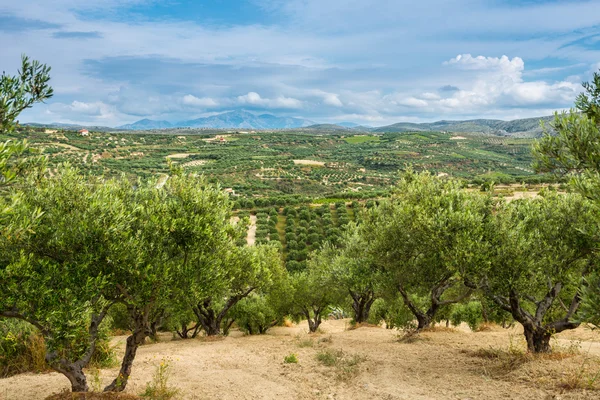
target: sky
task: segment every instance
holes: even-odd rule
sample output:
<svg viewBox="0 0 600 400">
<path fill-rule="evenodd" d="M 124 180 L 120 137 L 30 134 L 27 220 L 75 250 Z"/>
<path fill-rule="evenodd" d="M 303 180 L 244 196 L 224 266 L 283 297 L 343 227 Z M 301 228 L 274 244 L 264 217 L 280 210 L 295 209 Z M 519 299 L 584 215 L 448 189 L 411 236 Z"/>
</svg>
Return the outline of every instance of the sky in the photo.
<svg viewBox="0 0 600 400">
<path fill-rule="evenodd" d="M 401 121 L 426 122 L 444 119 L 496 118 L 505 120 L 541 116 L 571 107 L 584 82 L 600 69 L 600 0 L 199 0 L 0 0 L 0 70 L 16 75 L 22 53 L 50 65 L 55 96 L 45 104 L 39 104 L 21 114 L 21 122 L 55 122 L 116 126 L 145 118 L 175 122 L 241 109 L 253 112 L 305 118 L 319 123 L 352 122 L 376 127 Z"/>
</svg>

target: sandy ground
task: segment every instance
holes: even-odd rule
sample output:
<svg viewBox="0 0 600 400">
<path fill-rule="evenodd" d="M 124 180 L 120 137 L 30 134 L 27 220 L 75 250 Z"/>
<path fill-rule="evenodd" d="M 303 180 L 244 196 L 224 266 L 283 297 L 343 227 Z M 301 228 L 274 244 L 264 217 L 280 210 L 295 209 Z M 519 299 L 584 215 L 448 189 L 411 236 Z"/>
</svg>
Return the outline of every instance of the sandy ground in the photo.
<svg viewBox="0 0 600 400">
<path fill-rule="evenodd" d="M 600 391 L 562 390 L 551 377 L 560 377 L 586 363 L 600 372 L 600 364 L 596 356 L 600 354 L 600 334 L 581 328 L 567 335 L 560 335 L 557 346 L 582 344 L 578 355 L 558 360 L 537 360 L 521 365 L 515 365 L 500 374 L 495 371 L 491 361 L 472 355 L 473 351 L 494 348 L 509 348 L 522 339 L 518 329 L 507 330 L 497 327 L 489 331 L 472 333 L 465 329 L 424 333 L 418 341 L 410 343 L 398 341 L 399 332 L 378 327 L 364 327 L 348 331 L 348 319 L 323 322 L 323 333 L 309 336 L 305 322 L 291 328 L 279 327 L 262 336 L 244 336 L 235 330 L 230 337 L 218 339 L 171 340 L 171 334 L 164 334 L 160 343 L 144 345 L 138 352 L 127 392 L 140 394 L 150 380 L 157 365 L 164 360 L 169 362 L 173 372 L 168 383 L 180 389 L 178 399 L 383 399 L 389 400 L 472 399 L 600 399 Z M 68 387 L 67 379 L 56 373 L 24 374 L 0 380 L 0 399 L 39 399 Z M 340 377 L 341 368 L 322 366 L 316 359 L 316 354 L 328 349 L 341 350 L 348 355 L 358 355 L 365 359 L 344 377 Z M 103 385 L 116 375 L 117 368 L 101 372 Z M 292 353 L 297 354 L 298 364 L 283 364 L 283 358 Z M 124 336 L 114 339 L 120 353 L 124 347 Z"/>
<path fill-rule="evenodd" d="M 250 225 L 248 230 L 247 239 L 247 244 L 252 247 L 255 243 L 256 239 L 256 235 L 257 225 L 256 226 L 257 219 L 256 215 L 250 215 Z"/>
</svg>

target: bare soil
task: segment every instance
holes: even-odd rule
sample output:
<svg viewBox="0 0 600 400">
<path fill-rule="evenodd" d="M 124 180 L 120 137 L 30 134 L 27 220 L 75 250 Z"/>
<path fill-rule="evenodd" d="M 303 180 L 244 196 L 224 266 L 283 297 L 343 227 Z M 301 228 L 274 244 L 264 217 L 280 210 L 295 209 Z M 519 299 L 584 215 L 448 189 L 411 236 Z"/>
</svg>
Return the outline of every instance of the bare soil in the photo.
<svg viewBox="0 0 600 400">
<path fill-rule="evenodd" d="M 207 339 L 173 340 L 170 334 L 163 334 L 159 343 L 145 345 L 138 351 L 127 393 L 140 395 L 151 380 L 158 364 L 168 362 L 172 373 L 168 383 L 179 390 L 178 399 L 408 399 L 412 400 L 447 399 L 562 399 L 600 399 L 600 387 L 593 380 L 594 375 L 600 373 L 600 335 L 584 327 L 558 336 L 554 344 L 555 351 L 552 355 L 537 357 L 522 352 L 523 340 L 520 328 L 507 329 L 492 326 L 481 332 L 474 333 L 463 327 L 455 329 L 438 328 L 401 341 L 401 332 L 368 326 L 350 330 L 348 320 L 324 321 L 321 333 L 310 335 L 305 322 L 291 327 L 278 327 L 261 336 L 244 336 L 236 330 L 227 338 Z M 67 379 L 56 373 L 23 374 L 0 380 L 0 399 L 41 399 L 69 388 Z M 322 353 L 343 355 L 343 360 L 328 366 L 316 359 Z M 108 383 L 118 371 L 117 367 L 101 371 L 102 384 Z M 123 352 L 125 339 L 124 335 L 113 339 L 119 353 Z M 296 354 L 299 363 L 284 364 L 284 356 Z"/>
</svg>

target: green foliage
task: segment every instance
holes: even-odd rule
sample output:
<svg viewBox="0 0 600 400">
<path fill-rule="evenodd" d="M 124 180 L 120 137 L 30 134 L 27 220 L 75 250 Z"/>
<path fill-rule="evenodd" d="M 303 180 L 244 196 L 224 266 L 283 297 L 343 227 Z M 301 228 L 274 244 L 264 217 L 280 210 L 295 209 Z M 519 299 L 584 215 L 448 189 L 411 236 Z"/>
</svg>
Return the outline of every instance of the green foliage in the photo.
<svg viewBox="0 0 600 400">
<path fill-rule="evenodd" d="M 0 132 L 12 132 L 18 124 L 16 120 L 22 111 L 33 106 L 33 104 L 49 99 L 53 96 L 53 90 L 48 83 L 50 79 L 49 73 L 51 68 L 34 60 L 30 60 L 26 55 L 22 56 L 21 68 L 18 72 L 18 76 L 11 76 L 7 75 L 3 72 L 0 78 Z"/>
<path fill-rule="evenodd" d="M 268 303 L 271 298 L 265 296 L 253 295 L 240 301 L 232 309 L 230 313 L 230 318 L 234 319 L 241 331 L 247 334 L 265 334 L 269 328 L 280 323 L 284 316 L 277 313 L 277 308 Z"/>
<path fill-rule="evenodd" d="M 419 174 L 409 171 L 402 178 L 393 197 L 365 213 L 364 220 L 359 226 L 359 233 L 367 247 L 370 259 L 383 273 L 382 284 L 387 287 L 393 298 L 398 292 L 417 320 L 419 329 L 429 326 L 440 308 L 461 300 L 469 295 L 469 291 L 462 287 L 461 278 L 469 267 L 481 263 L 481 245 L 485 230 L 485 221 L 491 212 L 489 195 L 464 191 L 458 181 L 441 179 L 426 173 Z M 414 299 L 429 299 L 423 304 L 419 304 Z"/>
<path fill-rule="evenodd" d="M 29 324 L 23 321 L 8 319 L 0 319 L 0 377 L 5 377 L 25 372 L 42 372 L 48 368 L 45 361 L 45 353 L 46 351 L 43 339 L 39 333 Z"/>
<path fill-rule="evenodd" d="M 171 370 L 171 363 L 169 359 L 164 359 L 157 365 L 151 382 L 148 383 L 144 392 L 141 396 L 150 400 L 167 400 L 174 399 L 179 394 L 179 390 L 170 386 L 168 381 L 172 373 Z"/>
<path fill-rule="evenodd" d="M 292 353 L 284 357 L 284 363 L 288 364 L 293 363 L 298 363 L 298 359 L 296 354 Z"/>
<path fill-rule="evenodd" d="M 452 305 L 452 311 L 450 315 L 450 320 L 453 326 L 459 326 L 462 322 L 466 322 L 472 331 L 477 331 L 481 323 L 483 322 L 482 307 L 481 303 L 477 301 L 472 301 L 462 304 L 456 304 Z"/>
</svg>

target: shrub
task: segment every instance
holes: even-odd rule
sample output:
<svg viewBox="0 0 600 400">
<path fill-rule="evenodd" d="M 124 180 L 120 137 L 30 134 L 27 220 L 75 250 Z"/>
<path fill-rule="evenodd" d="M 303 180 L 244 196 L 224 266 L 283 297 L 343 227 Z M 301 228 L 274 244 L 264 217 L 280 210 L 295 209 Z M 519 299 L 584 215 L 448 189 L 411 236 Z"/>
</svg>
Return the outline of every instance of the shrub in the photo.
<svg viewBox="0 0 600 400">
<path fill-rule="evenodd" d="M 170 360 L 164 358 L 156 368 L 152 381 L 147 384 L 145 392 L 140 396 L 153 400 L 169 400 L 174 398 L 178 395 L 179 391 L 168 384 L 168 380 L 171 374 L 170 367 Z"/>
<path fill-rule="evenodd" d="M 482 309 L 481 303 L 477 301 L 472 301 L 465 304 L 457 304 L 453 305 L 452 310 L 450 317 L 451 322 L 454 326 L 458 326 L 463 322 L 467 323 L 472 331 L 477 331 L 480 324 L 483 322 Z"/>
<path fill-rule="evenodd" d="M 5 377 L 29 371 L 40 372 L 48 369 L 45 360 L 45 355 L 46 349 L 43 338 L 31 325 L 24 321 L 8 319 L 0 319 L 0 377 Z"/>
<path fill-rule="evenodd" d="M 296 354 L 292 353 L 284 357 L 284 363 L 288 363 L 286 364 L 293 363 L 298 363 L 298 359 Z"/>
</svg>

